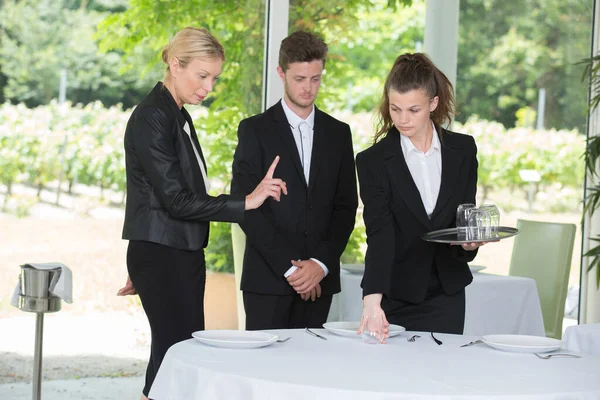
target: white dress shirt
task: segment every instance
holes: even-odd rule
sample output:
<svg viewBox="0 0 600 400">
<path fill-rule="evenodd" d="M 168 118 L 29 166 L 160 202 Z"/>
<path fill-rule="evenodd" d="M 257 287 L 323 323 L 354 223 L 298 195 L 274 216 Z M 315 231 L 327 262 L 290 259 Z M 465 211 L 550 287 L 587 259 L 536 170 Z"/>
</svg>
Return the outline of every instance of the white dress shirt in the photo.
<svg viewBox="0 0 600 400">
<path fill-rule="evenodd" d="M 310 168 L 314 134 L 314 119 L 315 115 L 314 106 L 311 112 L 307 118 L 303 119 L 293 112 L 282 98 L 281 102 L 283 109 L 289 124 L 295 141 L 297 146 L 300 159 L 303 168 L 304 174 L 307 184 L 309 183 Z"/>
<path fill-rule="evenodd" d="M 315 110 L 313 105 L 312 110 L 307 118 L 303 119 L 291 110 L 284 99 L 282 99 L 281 104 L 287 119 L 297 146 L 298 152 L 303 169 L 305 178 L 307 184 L 309 183 L 312 152 L 314 133 L 314 126 Z M 319 260 L 312 258 L 310 258 L 322 267 L 326 277 L 328 274 L 328 268 Z M 286 278 L 292 274 L 297 268 L 293 265 L 284 275 Z"/>
<path fill-rule="evenodd" d="M 207 175 L 206 170 L 198 151 L 193 141 L 193 140 L 188 122 L 186 121 L 184 126 L 184 130 L 187 134 L 190 139 L 191 143 L 193 149 L 200 168 L 206 191 L 208 195 L 208 193 L 210 189 L 210 183 L 207 178 Z"/>
<path fill-rule="evenodd" d="M 426 213 L 430 217 L 434 210 L 439 193 L 441 182 L 442 161 L 441 156 L 441 146 L 435 126 L 433 126 L 433 135 L 430 148 L 425 153 L 416 148 L 408 137 L 401 135 L 401 146 L 407 166 L 416 185 L 420 194 Z"/>
</svg>

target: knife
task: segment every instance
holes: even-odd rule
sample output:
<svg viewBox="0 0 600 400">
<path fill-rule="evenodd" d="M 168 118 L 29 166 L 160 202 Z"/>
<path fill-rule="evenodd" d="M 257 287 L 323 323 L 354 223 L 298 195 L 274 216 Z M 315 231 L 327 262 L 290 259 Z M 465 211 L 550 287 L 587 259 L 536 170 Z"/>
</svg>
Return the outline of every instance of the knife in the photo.
<svg viewBox="0 0 600 400">
<path fill-rule="evenodd" d="M 466 347 L 477 344 L 482 343 L 482 340 L 480 339 L 478 340 L 476 340 L 460 346 L 461 347 Z"/>
<path fill-rule="evenodd" d="M 318 338 L 325 340 L 327 340 L 327 338 L 316 333 L 312 331 L 307 327 L 305 328 L 305 332 L 306 332 Z"/>
</svg>

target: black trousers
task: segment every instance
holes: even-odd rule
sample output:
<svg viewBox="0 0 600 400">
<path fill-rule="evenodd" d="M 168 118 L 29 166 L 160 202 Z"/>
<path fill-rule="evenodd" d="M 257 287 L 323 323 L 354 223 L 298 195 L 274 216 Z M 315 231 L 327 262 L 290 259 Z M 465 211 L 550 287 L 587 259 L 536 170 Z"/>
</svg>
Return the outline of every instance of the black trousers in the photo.
<svg viewBox="0 0 600 400">
<path fill-rule="evenodd" d="M 426 297 L 424 301 L 420 303 L 410 303 L 402 300 L 390 298 L 384 295 L 381 304 L 383 310 L 389 323 L 402 326 L 411 331 L 435 332 L 446 333 L 462 334 L 464 329 L 465 313 L 465 289 L 453 294 L 444 293 L 434 264 L 429 284 Z"/>
<path fill-rule="evenodd" d="M 305 301 L 296 293 L 289 295 L 277 295 L 261 294 L 244 291 L 243 294 L 244 305 L 246 316 L 246 330 L 278 329 L 313 328 L 321 328 L 327 319 L 332 300 L 333 295 L 323 295 L 314 301 L 309 300 Z"/>
<path fill-rule="evenodd" d="M 166 352 L 173 344 L 190 338 L 192 333 L 204 329 L 204 309 L 203 305 L 206 276 L 204 250 L 190 251 L 181 250 L 159 244 L 141 241 L 129 241 L 127 253 L 127 266 L 130 278 L 140 298 L 151 328 L 151 352 L 147 370 L 143 394 L 147 396 Z"/>
</svg>

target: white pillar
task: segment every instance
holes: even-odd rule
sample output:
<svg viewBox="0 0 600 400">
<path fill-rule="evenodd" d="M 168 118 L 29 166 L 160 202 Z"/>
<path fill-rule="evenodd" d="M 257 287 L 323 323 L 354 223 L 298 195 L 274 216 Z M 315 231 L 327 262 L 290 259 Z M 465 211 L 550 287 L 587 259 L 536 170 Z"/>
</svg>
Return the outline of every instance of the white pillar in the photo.
<svg viewBox="0 0 600 400">
<path fill-rule="evenodd" d="M 581 323 L 596 323 L 600 322 L 600 292 L 596 284 L 596 270 L 600 265 L 588 273 L 589 258 L 581 256 L 581 267 L 579 321 Z M 583 242 L 582 249 L 582 254 L 586 252 L 590 249 L 598 245 L 598 242 L 591 241 L 590 238 L 597 238 L 600 234 L 600 210 L 597 210 L 592 217 L 585 215 L 584 219 L 582 237 Z M 600 0 L 595 0 L 593 24 L 592 47 L 592 55 L 596 55 L 600 54 Z M 600 111 L 597 107 L 589 116 L 588 130 L 588 137 L 600 136 Z M 597 177 L 590 177 L 586 172 L 586 187 L 591 187 L 595 182 L 597 185 L 599 181 Z M 589 195 L 586 190 L 585 196 Z M 597 164 L 596 169 L 600 168 Z"/>
<path fill-rule="evenodd" d="M 424 51 L 432 60 L 441 71 L 446 75 L 456 89 L 457 54 L 458 42 L 459 0 L 426 0 L 426 16 L 424 40 Z"/>
<path fill-rule="evenodd" d="M 282 40 L 288 36 L 289 14 L 289 0 L 266 0 L 266 9 L 265 44 L 264 52 L 265 52 L 263 72 L 263 111 L 270 107 L 283 97 L 283 85 L 277 73 L 278 59 L 280 45 Z"/>
</svg>

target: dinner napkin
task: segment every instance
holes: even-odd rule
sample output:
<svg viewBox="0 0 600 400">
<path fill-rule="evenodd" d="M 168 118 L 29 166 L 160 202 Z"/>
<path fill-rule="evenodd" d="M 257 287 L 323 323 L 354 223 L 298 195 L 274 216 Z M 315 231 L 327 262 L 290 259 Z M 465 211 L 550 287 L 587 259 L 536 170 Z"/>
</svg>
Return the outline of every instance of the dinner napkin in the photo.
<svg viewBox="0 0 600 400">
<path fill-rule="evenodd" d="M 46 270 L 60 268 L 60 273 L 54 275 L 49 285 L 49 293 L 62 299 L 68 303 L 72 303 L 72 271 L 68 267 L 61 263 L 29 263 L 25 264 L 37 269 Z M 21 286 L 19 281 L 16 286 L 11 299 L 11 304 L 16 307 L 18 307 L 19 301 L 19 296 L 21 293 Z"/>
</svg>

